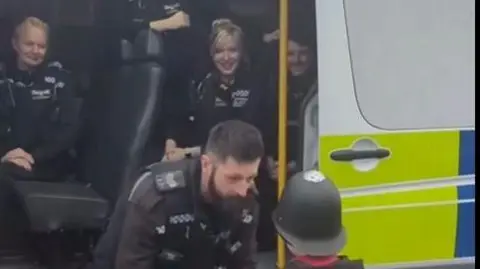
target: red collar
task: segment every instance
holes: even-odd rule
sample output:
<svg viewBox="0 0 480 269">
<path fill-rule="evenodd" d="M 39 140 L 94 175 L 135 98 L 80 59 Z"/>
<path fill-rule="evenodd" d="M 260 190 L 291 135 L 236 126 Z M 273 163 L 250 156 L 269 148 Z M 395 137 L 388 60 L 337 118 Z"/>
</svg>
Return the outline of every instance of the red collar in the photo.
<svg viewBox="0 0 480 269">
<path fill-rule="evenodd" d="M 298 261 L 305 264 L 316 267 L 324 267 L 329 266 L 333 264 L 338 261 L 339 258 L 336 256 L 316 256 L 318 257 L 312 256 L 297 256 L 294 260 Z"/>
</svg>

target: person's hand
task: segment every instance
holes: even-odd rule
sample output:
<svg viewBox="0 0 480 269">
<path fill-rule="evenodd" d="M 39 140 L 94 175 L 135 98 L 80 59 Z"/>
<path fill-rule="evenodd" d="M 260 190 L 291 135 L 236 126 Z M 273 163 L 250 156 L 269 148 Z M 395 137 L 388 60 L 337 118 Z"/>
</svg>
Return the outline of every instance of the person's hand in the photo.
<svg viewBox="0 0 480 269">
<path fill-rule="evenodd" d="M 173 21 L 173 25 L 174 27 L 177 26 L 173 29 L 177 29 L 190 27 L 190 16 L 186 13 L 184 11 L 180 11 L 171 16 L 171 20 Z"/>
<path fill-rule="evenodd" d="M 174 14 L 168 18 L 159 20 L 153 21 L 149 24 L 150 28 L 156 31 L 161 32 L 169 30 L 176 30 L 182 28 L 186 28 L 190 26 L 190 18 L 188 14 L 182 11 L 179 11 Z"/>
<path fill-rule="evenodd" d="M 19 157 L 20 158 L 13 158 L 6 161 L 14 164 L 28 171 L 31 171 L 32 169 L 32 164 L 27 160 L 23 158 Z"/>
<path fill-rule="evenodd" d="M 265 43 L 269 43 L 271 42 L 279 39 L 280 32 L 278 28 L 277 30 L 273 31 L 274 32 L 268 33 L 263 35 L 263 40 Z"/>
<path fill-rule="evenodd" d="M 182 160 L 186 158 L 187 150 L 184 148 L 176 148 L 168 154 L 166 154 L 166 161 L 177 161 Z"/>
<path fill-rule="evenodd" d="M 278 162 L 273 159 L 272 157 L 268 157 L 267 160 L 268 171 L 271 178 L 271 179 L 276 180 L 278 179 Z"/>
<path fill-rule="evenodd" d="M 4 155 L 1 159 L 1 162 L 12 161 L 10 160 L 17 159 L 23 159 L 29 163 L 30 165 L 34 164 L 34 159 L 31 154 L 27 153 L 27 152 L 20 148 L 16 148 L 16 149 L 11 150 Z"/>
</svg>

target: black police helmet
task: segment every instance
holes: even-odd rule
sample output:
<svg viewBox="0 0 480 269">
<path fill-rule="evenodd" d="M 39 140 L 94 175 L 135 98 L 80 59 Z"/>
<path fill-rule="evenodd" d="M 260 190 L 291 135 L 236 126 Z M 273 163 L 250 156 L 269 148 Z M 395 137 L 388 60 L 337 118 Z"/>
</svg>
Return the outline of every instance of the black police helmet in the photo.
<svg viewBox="0 0 480 269">
<path fill-rule="evenodd" d="M 279 234 L 286 242 L 290 249 L 298 255 L 325 256 L 338 254 L 342 250 L 346 243 L 346 234 L 342 222 L 341 198 L 338 190 L 334 184 L 321 173 L 317 171 L 298 172 L 288 181 L 278 205 L 273 214 L 273 221 Z"/>
</svg>

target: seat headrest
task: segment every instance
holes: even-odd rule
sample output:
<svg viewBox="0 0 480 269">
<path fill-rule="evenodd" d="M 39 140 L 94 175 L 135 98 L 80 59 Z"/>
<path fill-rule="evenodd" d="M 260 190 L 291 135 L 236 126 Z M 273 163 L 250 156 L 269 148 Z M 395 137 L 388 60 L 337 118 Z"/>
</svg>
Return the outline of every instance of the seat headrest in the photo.
<svg viewBox="0 0 480 269">
<path fill-rule="evenodd" d="M 135 60 L 156 61 L 161 61 L 164 56 L 164 46 L 163 39 L 160 33 L 157 33 L 151 30 L 144 30 L 139 33 L 135 39 L 133 46 L 133 57 Z"/>
</svg>

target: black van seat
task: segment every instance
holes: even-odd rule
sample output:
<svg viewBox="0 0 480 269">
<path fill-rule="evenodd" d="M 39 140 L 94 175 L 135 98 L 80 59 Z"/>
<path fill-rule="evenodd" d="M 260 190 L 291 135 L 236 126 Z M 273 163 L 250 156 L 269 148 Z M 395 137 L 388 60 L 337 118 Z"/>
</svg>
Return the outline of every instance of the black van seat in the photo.
<svg viewBox="0 0 480 269">
<path fill-rule="evenodd" d="M 82 156 L 86 165 L 82 169 L 87 170 L 85 174 L 77 177 L 78 182 L 53 183 L 29 181 L 25 182 L 15 182 L 14 186 L 21 199 L 30 222 L 32 232 L 48 232 L 57 230 L 82 229 L 99 229 L 103 228 L 110 212 L 114 196 L 121 192 L 123 184 L 130 185 L 129 179 L 133 176 L 138 168 L 142 153 L 147 140 L 153 119 L 154 111 L 161 97 L 161 92 L 164 70 L 160 63 L 163 50 L 163 44 L 161 38 L 151 31 L 141 31 L 132 46 L 126 42 L 122 42 L 122 54 L 125 69 L 121 68 L 120 73 L 123 83 L 114 88 L 121 89 L 122 95 L 110 98 L 111 102 L 107 111 L 103 105 L 103 113 L 106 117 L 101 119 L 104 129 L 99 126 L 93 127 L 103 129 L 95 131 L 105 132 L 109 138 L 106 142 L 97 137 L 97 142 L 90 145 L 88 154 Z M 117 137 L 119 130 L 123 135 Z M 95 149 L 101 149 L 100 153 Z M 129 111 L 124 109 L 130 107 Z"/>
<path fill-rule="evenodd" d="M 125 56 L 114 80 L 113 87 L 109 87 L 105 93 L 93 91 L 87 95 L 85 108 L 91 111 L 85 115 L 84 134 L 79 154 L 80 164 L 79 172 L 74 181 L 48 183 L 44 182 L 14 182 L 14 187 L 23 204 L 27 216 L 30 222 L 29 232 L 33 235 L 34 241 L 39 243 L 39 249 L 47 258 L 46 264 L 51 264 L 48 268 L 61 269 L 67 268 L 64 260 L 58 261 L 64 251 L 70 251 L 64 246 L 71 245 L 70 234 L 79 235 L 89 238 L 85 253 L 89 251 L 96 239 L 107 223 L 111 208 L 117 200 L 118 195 L 131 187 L 132 179 L 139 169 L 141 156 L 144 150 L 161 96 L 165 70 L 162 64 L 163 49 L 161 37 L 149 30 L 139 34 L 134 44 L 122 43 L 122 56 Z M 93 101 L 104 96 L 105 103 Z M 51 240 L 51 244 L 43 240 Z"/>
<path fill-rule="evenodd" d="M 109 206 L 107 201 L 101 197 L 93 190 L 87 186 L 76 183 L 57 183 L 16 181 L 15 188 L 23 199 L 24 207 L 30 222 L 30 230 L 36 232 L 49 232 L 58 230 L 81 229 L 99 229 L 104 227 L 108 212 Z"/>
</svg>

